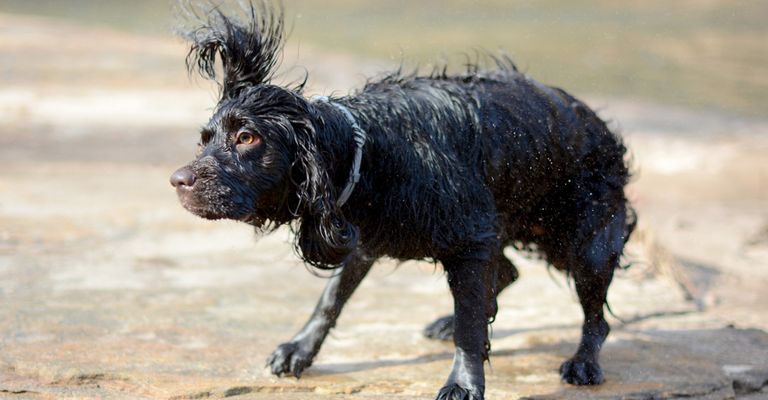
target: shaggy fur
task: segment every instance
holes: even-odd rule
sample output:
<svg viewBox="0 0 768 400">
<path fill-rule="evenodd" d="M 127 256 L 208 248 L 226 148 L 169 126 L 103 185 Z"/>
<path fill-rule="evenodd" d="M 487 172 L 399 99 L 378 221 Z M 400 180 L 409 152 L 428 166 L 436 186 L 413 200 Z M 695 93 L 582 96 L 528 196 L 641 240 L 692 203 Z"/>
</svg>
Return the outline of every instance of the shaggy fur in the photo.
<svg viewBox="0 0 768 400">
<path fill-rule="evenodd" d="M 191 15 L 207 15 L 199 26 L 184 34 L 192 43 L 187 65 L 210 79 L 217 79 L 216 58 L 222 62 L 221 97 L 208 124 L 202 129 L 199 153 L 195 160 L 175 173 L 171 179 L 185 208 L 208 219 L 228 218 L 245 221 L 263 230 L 290 223 L 296 234 L 297 253 L 308 263 L 318 268 L 341 268 L 331 279 L 307 325 L 289 342 L 279 346 L 267 363 L 275 374 L 300 375 L 311 363 L 345 303 L 377 258 L 430 259 L 443 264 L 455 303 L 455 315 L 436 320 L 425 332 L 430 338 L 453 339 L 457 347 L 453 368 L 437 399 L 482 399 L 484 390 L 483 366 L 489 352 L 488 323 L 495 317 L 497 293 L 517 278 L 516 268 L 501 252 L 506 245 L 536 250 L 553 266 L 572 275 L 586 317 L 578 352 L 561 366 L 562 379 L 573 384 L 600 384 L 603 380 L 597 355 L 609 329 L 602 315 L 607 289 L 636 218 L 623 193 L 629 177 L 623 144 L 587 106 L 561 89 L 545 86 L 520 73 L 507 58 L 496 58 L 496 68 L 485 70 L 473 67 L 463 75 L 436 73 L 427 76 L 395 74 L 370 82 L 351 95 L 329 100 L 348 109 L 368 136 L 363 152 L 360 181 L 346 204 L 339 206 L 336 201 L 349 177 L 355 151 L 352 125 L 336 105 L 305 98 L 302 84 L 289 89 L 270 83 L 283 39 L 283 12 L 263 4 L 247 6 L 239 19 L 218 11 L 189 8 Z"/>
</svg>

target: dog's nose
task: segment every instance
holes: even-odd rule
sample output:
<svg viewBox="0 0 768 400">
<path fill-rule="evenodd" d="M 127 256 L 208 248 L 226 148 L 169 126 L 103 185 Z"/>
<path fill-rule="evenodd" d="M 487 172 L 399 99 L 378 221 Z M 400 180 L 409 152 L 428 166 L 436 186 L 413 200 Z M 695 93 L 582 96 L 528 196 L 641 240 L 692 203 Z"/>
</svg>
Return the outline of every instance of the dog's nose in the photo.
<svg viewBox="0 0 768 400">
<path fill-rule="evenodd" d="M 176 171 L 171 175 L 170 180 L 171 185 L 177 188 L 180 186 L 192 187 L 196 181 L 196 177 L 192 170 L 187 167 L 182 167 Z"/>
</svg>

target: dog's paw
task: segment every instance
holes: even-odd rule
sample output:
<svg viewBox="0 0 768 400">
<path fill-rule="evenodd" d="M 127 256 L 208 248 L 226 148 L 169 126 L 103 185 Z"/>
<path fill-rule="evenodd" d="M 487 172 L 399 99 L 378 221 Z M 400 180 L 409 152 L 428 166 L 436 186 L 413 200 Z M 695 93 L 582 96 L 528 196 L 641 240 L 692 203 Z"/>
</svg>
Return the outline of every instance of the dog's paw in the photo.
<svg viewBox="0 0 768 400">
<path fill-rule="evenodd" d="M 476 390 L 463 388 L 456 384 L 450 384 L 443 387 L 439 392 L 435 400 L 483 400 L 483 395 L 480 391 Z"/>
<path fill-rule="evenodd" d="M 294 342 L 288 342 L 280 345 L 271 355 L 267 361 L 267 365 L 273 374 L 279 376 L 288 375 L 292 375 L 298 379 L 304 370 L 312 364 L 313 356 L 309 352 L 302 350 L 298 343 Z"/>
<path fill-rule="evenodd" d="M 425 337 L 432 339 L 445 341 L 449 341 L 453 339 L 454 331 L 454 315 L 449 315 L 438 319 L 431 323 L 425 328 L 423 333 Z"/>
<path fill-rule="evenodd" d="M 603 372 L 597 362 L 593 361 L 578 361 L 570 359 L 561 364 L 560 371 L 562 380 L 570 384 L 577 385 L 597 385 L 604 382 Z"/>
</svg>

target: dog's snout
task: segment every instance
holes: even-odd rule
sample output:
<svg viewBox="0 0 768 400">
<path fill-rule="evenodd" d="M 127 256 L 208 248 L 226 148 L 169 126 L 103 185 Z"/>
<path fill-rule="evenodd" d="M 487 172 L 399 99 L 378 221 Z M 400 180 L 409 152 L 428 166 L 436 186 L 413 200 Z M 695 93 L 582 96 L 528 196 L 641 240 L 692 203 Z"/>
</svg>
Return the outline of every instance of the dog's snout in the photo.
<svg viewBox="0 0 768 400">
<path fill-rule="evenodd" d="M 182 167 L 176 171 L 171 175 L 170 180 L 171 185 L 177 188 L 182 187 L 180 186 L 192 187 L 196 181 L 196 177 L 194 173 L 190 168 L 186 167 Z"/>
</svg>

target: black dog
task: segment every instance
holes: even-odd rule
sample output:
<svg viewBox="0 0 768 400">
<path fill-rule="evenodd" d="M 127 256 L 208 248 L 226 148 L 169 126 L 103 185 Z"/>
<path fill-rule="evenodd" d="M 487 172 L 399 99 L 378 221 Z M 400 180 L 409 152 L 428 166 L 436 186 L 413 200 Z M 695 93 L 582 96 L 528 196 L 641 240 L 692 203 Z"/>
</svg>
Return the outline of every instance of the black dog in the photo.
<svg viewBox="0 0 768 400">
<path fill-rule="evenodd" d="M 574 356 L 562 364 L 560 371 L 565 382 L 581 385 L 599 384 L 604 380 L 597 355 L 610 329 L 602 314 L 607 290 L 636 219 L 623 191 L 629 177 L 622 141 L 583 103 L 560 89 L 545 86 L 518 72 L 507 58 L 496 58 L 497 69 L 483 71 L 476 67 L 459 76 L 439 72 L 426 76 L 395 74 L 370 82 L 351 96 L 309 100 L 302 94 L 303 84 L 287 89 L 270 83 L 282 46 L 283 15 L 266 5 L 250 6 L 244 20 L 228 17 L 215 8 L 200 27 L 186 33 L 192 44 L 187 64 L 208 78 L 216 79 L 215 59 L 222 62 L 221 98 L 209 123 L 202 129 L 198 157 L 170 177 L 182 204 L 193 213 L 208 219 L 226 218 L 244 221 L 262 230 L 289 223 L 295 231 L 297 251 L 306 262 L 318 268 L 337 268 L 308 323 L 290 341 L 279 346 L 268 361 L 273 373 L 299 376 L 311 363 L 347 301 L 377 258 L 430 259 L 443 264 L 454 300 L 455 315 L 439 319 L 427 328 L 428 337 L 453 337 L 456 348 L 452 371 L 437 399 L 483 399 L 484 365 L 489 353 L 488 325 L 497 312 L 496 296 L 519 276 L 514 266 L 501 252 L 506 245 L 538 250 L 551 265 L 572 275 L 585 316 L 582 340 Z"/>
</svg>

